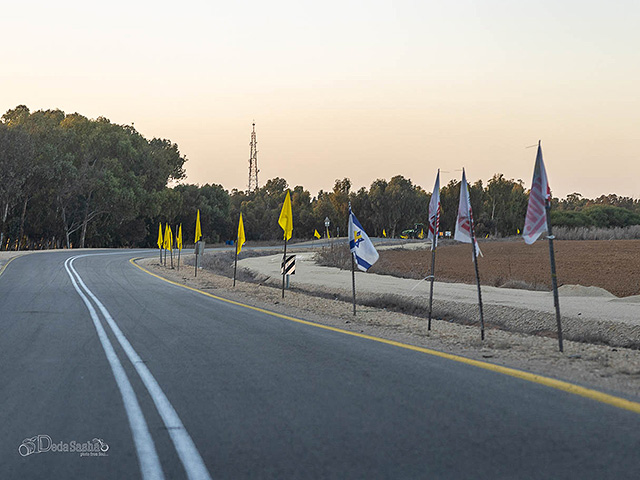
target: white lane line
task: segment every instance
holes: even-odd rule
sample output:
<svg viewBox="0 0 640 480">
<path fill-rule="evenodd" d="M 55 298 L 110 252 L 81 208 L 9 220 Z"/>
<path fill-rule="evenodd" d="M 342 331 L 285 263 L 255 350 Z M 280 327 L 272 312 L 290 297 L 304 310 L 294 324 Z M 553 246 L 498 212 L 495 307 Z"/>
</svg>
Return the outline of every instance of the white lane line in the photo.
<svg viewBox="0 0 640 480">
<path fill-rule="evenodd" d="M 176 411 L 147 367 L 119 328 L 108 311 L 95 295 L 90 291 L 74 268 L 73 263 L 75 259 L 92 255 L 88 254 L 75 257 L 70 261 L 69 266 L 77 278 L 79 283 L 86 293 L 95 303 L 110 327 L 113 333 L 141 378 L 151 397 L 169 433 L 189 480 L 210 480 L 211 477 L 193 441 L 181 421 Z"/>
<path fill-rule="evenodd" d="M 88 309 L 104 351 L 111 368 L 120 392 L 131 429 L 143 480 L 160 480 L 165 479 L 160 463 L 150 432 L 132 386 L 120 361 L 105 331 L 93 306 L 78 286 L 74 277 L 70 270 L 70 262 L 74 257 L 66 260 L 64 265 L 74 287 Z"/>
</svg>

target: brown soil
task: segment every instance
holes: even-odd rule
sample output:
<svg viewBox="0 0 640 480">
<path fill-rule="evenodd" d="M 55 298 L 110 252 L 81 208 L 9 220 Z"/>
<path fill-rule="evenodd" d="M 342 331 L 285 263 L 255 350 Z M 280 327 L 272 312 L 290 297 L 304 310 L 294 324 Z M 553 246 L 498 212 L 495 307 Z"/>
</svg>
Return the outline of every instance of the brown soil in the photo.
<svg viewBox="0 0 640 480">
<path fill-rule="evenodd" d="M 554 242 L 557 267 L 558 284 L 592 286 L 603 288 L 619 297 L 640 295 L 640 240 L 588 241 L 559 240 Z M 521 241 L 498 241 L 480 242 L 480 247 L 484 255 L 478 261 L 481 283 L 485 285 L 519 287 L 547 290 L 551 290 L 551 280 L 548 242 L 541 240 L 530 246 Z M 431 250 L 388 250 L 380 252 L 380 258 L 370 272 L 412 278 L 424 278 L 431 270 Z M 469 283 L 475 283 L 475 274 L 470 244 L 456 244 L 437 247 L 435 280 Z"/>
</svg>

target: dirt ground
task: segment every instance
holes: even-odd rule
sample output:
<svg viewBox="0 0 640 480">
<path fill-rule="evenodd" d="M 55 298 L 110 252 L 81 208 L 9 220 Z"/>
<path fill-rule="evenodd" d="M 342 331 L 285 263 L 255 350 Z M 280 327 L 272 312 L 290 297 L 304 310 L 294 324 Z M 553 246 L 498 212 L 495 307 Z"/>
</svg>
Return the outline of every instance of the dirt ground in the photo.
<svg viewBox="0 0 640 480">
<path fill-rule="evenodd" d="M 566 285 L 596 286 L 605 289 L 618 297 L 622 297 L 640 294 L 640 240 L 584 241 L 559 240 L 554 242 L 559 286 Z M 514 288 L 526 287 L 532 289 L 551 290 L 551 280 L 548 242 L 539 240 L 533 245 L 526 245 L 522 240 L 512 241 L 495 241 L 479 242 L 483 255 L 478 261 L 481 284 L 501 287 L 506 284 Z M 390 274 L 410 278 L 424 278 L 431 270 L 431 250 L 405 250 L 380 251 L 380 259 L 370 271 L 374 273 Z M 437 280 L 467 283 L 475 283 L 475 274 L 472 258 L 471 246 L 467 244 L 441 245 L 437 250 L 435 275 Z"/>
</svg>

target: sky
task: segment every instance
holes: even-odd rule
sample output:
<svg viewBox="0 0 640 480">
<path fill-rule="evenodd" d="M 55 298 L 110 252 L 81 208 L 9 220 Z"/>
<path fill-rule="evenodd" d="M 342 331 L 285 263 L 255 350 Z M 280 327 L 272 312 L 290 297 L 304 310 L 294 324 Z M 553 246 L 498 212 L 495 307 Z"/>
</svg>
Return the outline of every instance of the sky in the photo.
<svg viewBox="0 0 640 480">
<path fill-rule="evenodd" d="M 0 24 L 4 44 L 0 52 L 0 114 L 22 103 L 34 110 L 55 108 L 93 118 L 103 116 L 118 124 L 132 125 L 147 138 L 160 137 L 176 142 L 186 158 L 187 183 L 220 183 L 227 189 L 247 189 L 252 121 L 257 125 L 259 184 L 280 176 L 292 186 L 302 185 L 314 195 L 320 190 L 331 190 L 336 179 L 350 178 L 354 188 L 368 187 L 375 179 L 403 175 L 430 192 L 439 167 L 443 184 L 460 177 L 464 166 L 470 182 L 490 179 L 496 172 L 530 185 L 535 157 L 534 144 L 541 140 L 552 193 L 560 198 L 576 191 L 589 198 L 611 193 L 640 199 L 640 1 L 546 0 L 513 2 L 496 0 L 422 1 L 198 1 L 20 1 L 3 5 Z"/>
</svg>

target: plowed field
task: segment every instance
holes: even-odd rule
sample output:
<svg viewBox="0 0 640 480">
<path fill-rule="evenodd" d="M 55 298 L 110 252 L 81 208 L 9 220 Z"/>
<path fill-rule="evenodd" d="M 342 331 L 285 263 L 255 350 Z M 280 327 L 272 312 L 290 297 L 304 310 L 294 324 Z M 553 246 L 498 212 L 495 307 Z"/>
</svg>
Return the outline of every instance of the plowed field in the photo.
<svg viewBox="0 0 640 480">
<path fill-rule="evenodd" d="M 640 240 L 588 241 L 564 241 L 554 241 L 559 285 L 577 285 L 601 287 L 620 297 L 640 294 Z M 496 241 L 480 242 L 480 247 L 484 255 L 478 261 L 481 283 L 485 285 L 522 287 L 544 290 L 551 290 L 551 282 L 548 241 L 539 240 L 530 246 L 520 241 Z M 431 270 L 431 250 L 389 250 L 380 252 L 380 259 L 370 271 L 410 278 L 424 278 Z M 475 274 L 470 244 L 453 244 L 438 246 L 436 260 L 436 280 L 469 283 L 475 283 Z"/>
</svg>

